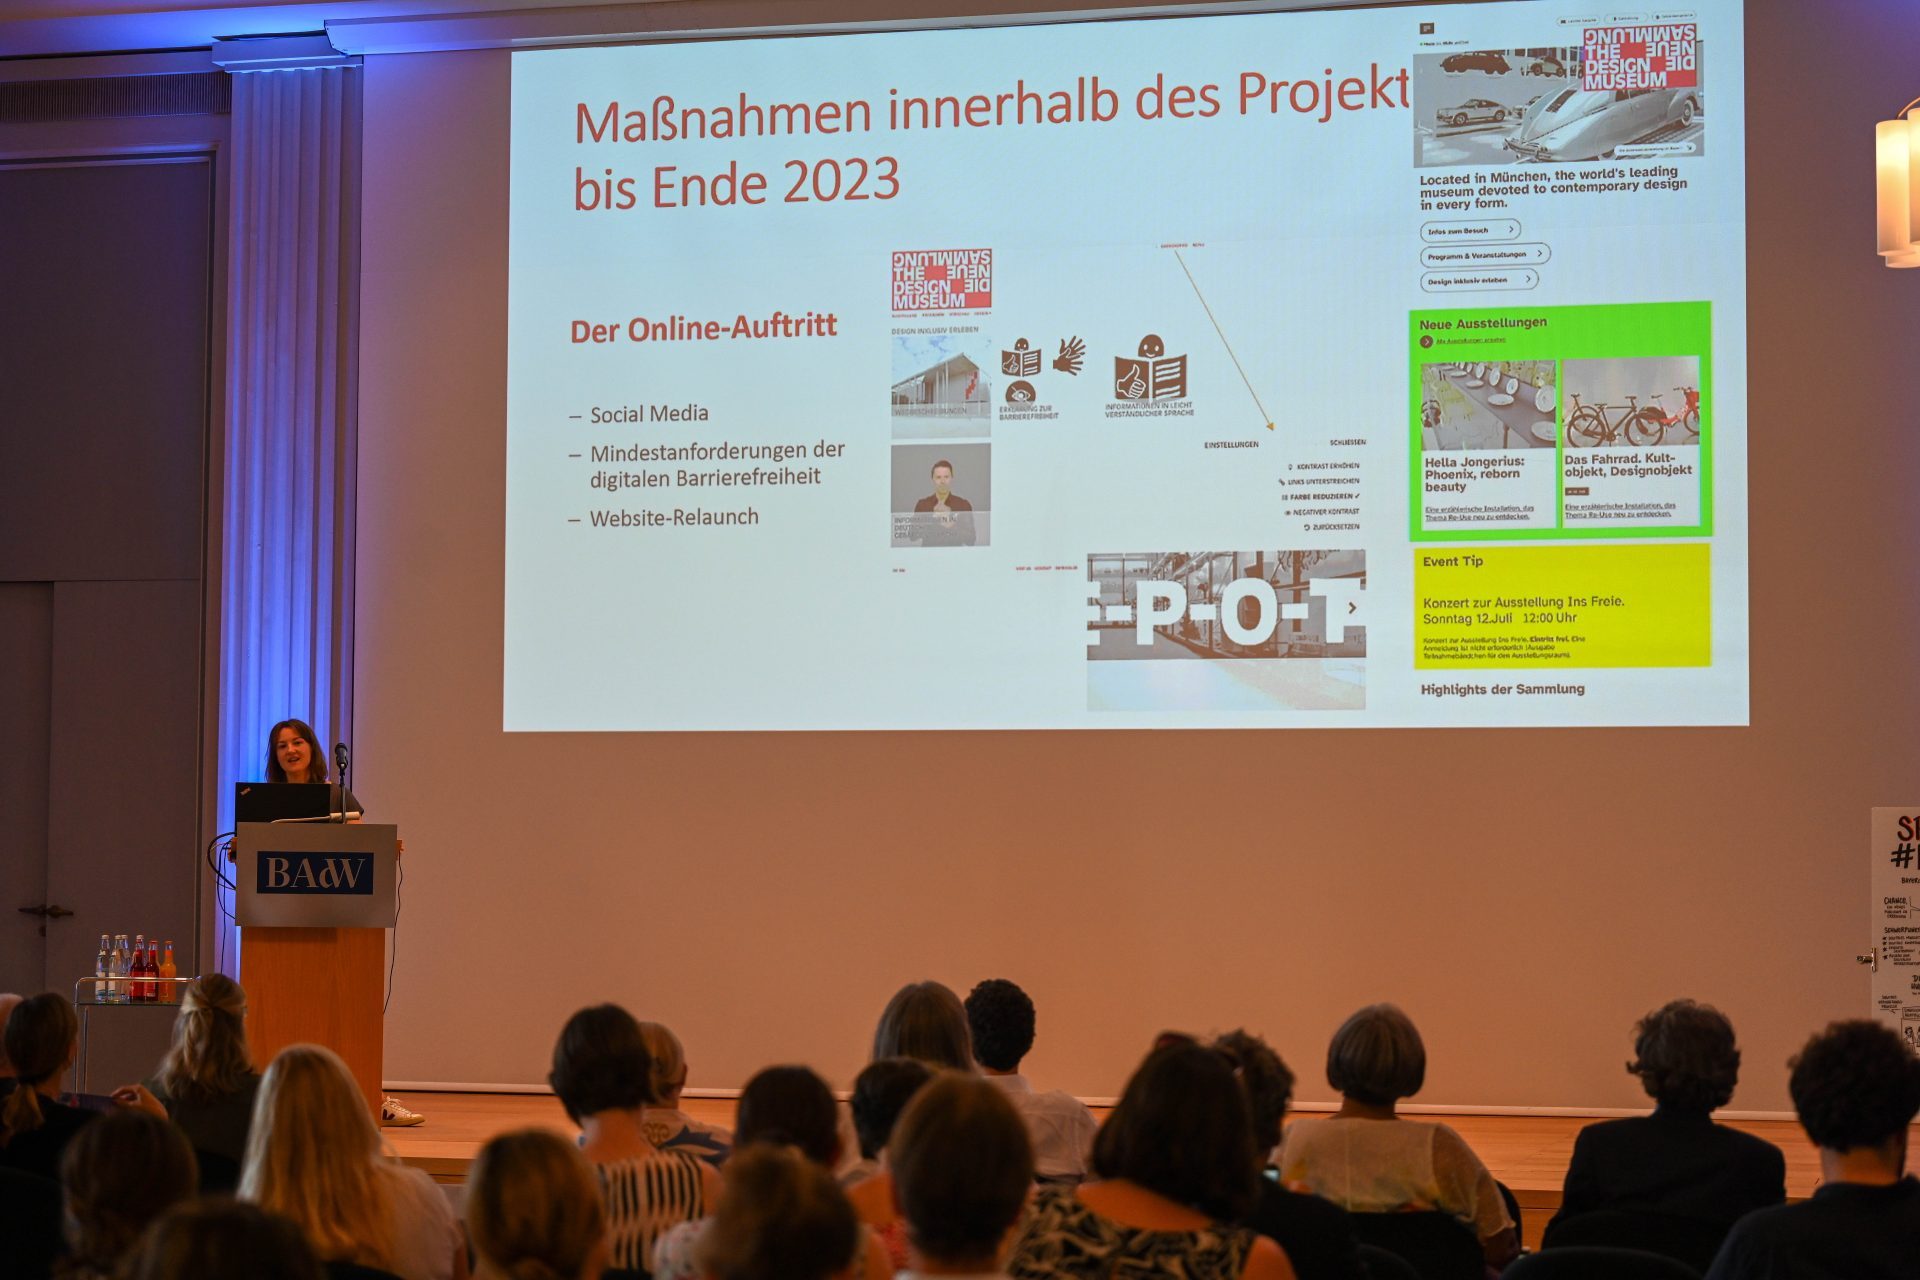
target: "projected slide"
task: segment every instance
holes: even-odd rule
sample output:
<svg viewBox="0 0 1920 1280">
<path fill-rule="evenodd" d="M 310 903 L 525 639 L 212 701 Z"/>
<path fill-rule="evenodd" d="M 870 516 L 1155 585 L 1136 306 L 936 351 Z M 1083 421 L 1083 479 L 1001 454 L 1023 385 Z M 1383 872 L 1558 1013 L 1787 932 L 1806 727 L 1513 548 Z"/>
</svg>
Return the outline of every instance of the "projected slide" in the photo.
<svg viewBox="0 0 1920 1280">
<path fill-rule="evenodd" d="M 1549 1 L 518 52 L 513 55 L 503 722 L 508 731 L 1310 727 L 1745 724 L 1747 716 L 1745 256 L 1740 4 L 1732 0 L 1635 13 Z"/>
</svg>

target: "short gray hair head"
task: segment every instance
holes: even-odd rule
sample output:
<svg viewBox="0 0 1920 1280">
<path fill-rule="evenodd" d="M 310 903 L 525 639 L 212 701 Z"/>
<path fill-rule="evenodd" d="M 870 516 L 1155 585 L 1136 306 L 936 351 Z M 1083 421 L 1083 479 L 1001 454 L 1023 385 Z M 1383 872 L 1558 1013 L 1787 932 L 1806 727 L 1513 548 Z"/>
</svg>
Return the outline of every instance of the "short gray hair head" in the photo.
<svg viewBox="0 0 1920 1280">
<path fill-rule="evenodd" d="M 1409 1017 L 1396 1005 L 1381 1002 L 1356 1011 L 1335 1032 L 1330 1043 L 1327 1061 L 1327 1082 L 1340 1093 L 1364 1104 L 1384 1106 L 1417 1093 L 1423 1085 L 1427 1057 L 1421 1036 Z"/>
</svg>

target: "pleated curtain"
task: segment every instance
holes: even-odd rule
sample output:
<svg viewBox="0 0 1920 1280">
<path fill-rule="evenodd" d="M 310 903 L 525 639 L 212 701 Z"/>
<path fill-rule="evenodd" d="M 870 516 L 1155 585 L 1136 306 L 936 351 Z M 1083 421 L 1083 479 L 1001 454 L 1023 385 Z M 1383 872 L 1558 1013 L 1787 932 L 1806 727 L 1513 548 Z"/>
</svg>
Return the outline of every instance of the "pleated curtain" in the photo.
<svg viewBox="0 0 1920 1280">
<path fill-rule="evenodd" d="M 356 65 L 237 72 L 232 95 L 225 408 L 218 804 L 222 831 L 232 829 L 233 782 L 265 777 L 267 730 L 279 719 L 300 718 L 315 727 L 319 753 L 351 738 L 361 109 L 361 72 Z M 231 921 L 231 894 L 223 888 L 216 920 L 216 960 L 229 973 L 237 969 L 237 937 Z"/>
</svg>

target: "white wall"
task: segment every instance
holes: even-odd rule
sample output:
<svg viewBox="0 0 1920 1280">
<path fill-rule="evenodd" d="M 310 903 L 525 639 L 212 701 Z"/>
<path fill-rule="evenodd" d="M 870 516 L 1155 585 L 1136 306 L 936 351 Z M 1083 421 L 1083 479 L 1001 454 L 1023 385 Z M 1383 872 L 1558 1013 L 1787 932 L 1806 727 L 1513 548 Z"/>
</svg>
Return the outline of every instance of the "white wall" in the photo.
<svg viewBox="0 0 1920 1280">
<path fill-rule="evenodd" d="M 1304 1100 L 1328 1097 L 1318 1067 L 1328 1032 L 1357 1004 L 1391 997 L 1420 1021 L 1431 1051 L 1426 1103 L 1610 1108 L 1642 1101 L 1622 1068 L 1637 1015 L 1680 993 L 1719 1003 L 1740 1027 L 1748 1066 L 1735 1108 L 1785 1110 L 1784 1059 L 1824 1020 L 1865 1012 L 1867 808 L 1914 800 L 1920 708 L 1920 517 L 1920 361 L 1913 358 L 1920 274 L 1885 271 L 1873 253 L 1871 126 L 1920 91 L 1920 26 L 1902 0 L 1826 0 L 1816 8 L 1770 0 L 1750 12 L 1752 727 L 1734 730 L 971 734 L 942 743 L 937 784 L 925 768 L 926 738 L 885 735 L 502 735 L 500 731 L 508 75 L 504 51 L 368 58 L 356 777 L 368 802 L 403 824 L 410 852 L 386 1062 L 390 1080 L 540 1082 L 556 1028 L 582 1002 L 614 998 L 682 1033 L 696 1086 L 736 1086 L 770 1060 L 808 1061 L 844 1085 L 859 1066 L 883 1000 L 904 980 L 1015 977 L 1040 1004 L 1036 1077 L 1090 1096 L 1113 1095 L 1154 1031 L 1246 1026 L 1266 1033 L 1301 1073 Z"/>
</svg>

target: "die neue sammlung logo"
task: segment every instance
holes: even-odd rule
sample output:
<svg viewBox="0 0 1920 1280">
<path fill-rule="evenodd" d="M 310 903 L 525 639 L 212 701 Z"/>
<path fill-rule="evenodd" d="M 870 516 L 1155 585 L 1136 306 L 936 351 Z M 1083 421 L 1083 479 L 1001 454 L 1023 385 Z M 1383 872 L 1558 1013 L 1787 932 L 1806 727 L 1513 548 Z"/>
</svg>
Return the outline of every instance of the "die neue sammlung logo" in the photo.
<svg viewBox="0 0 1920 1280">
<path fill-rule="evenodd" d="M 992 307 L 993 250 L 989 248 L 894 251 L 891 261 L 891 295 L 893 312 L 980 310 Z"/>
<path fill-rule="evenodd" d="M 1607 26 L 1586 29 L 1583 34 L 1582 63 L 1582 87 L 1587 90 L 1618 91 L 1698 87 L 1699 46 L 1697 25 L 1690 23 Z"/>
</svg>

